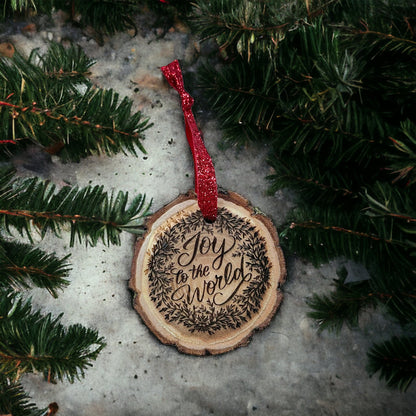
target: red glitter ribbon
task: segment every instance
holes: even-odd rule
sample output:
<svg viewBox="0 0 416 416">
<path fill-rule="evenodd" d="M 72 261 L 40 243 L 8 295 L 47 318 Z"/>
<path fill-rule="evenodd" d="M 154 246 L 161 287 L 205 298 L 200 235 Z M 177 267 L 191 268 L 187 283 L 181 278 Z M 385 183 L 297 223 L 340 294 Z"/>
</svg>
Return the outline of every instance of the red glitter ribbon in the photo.
<svg viewBox="0 0 416 416">
<path fill-rule="evenodd" d="M 187 139 L 191 149 L 193 157 L 195 174 L 195 188 L 198 200 L 198 204 L 204 218 L 208 221 L 215 221 L 217 214 L 217 202 L 218 194 L 214 166 L 211 158 L 206 149 L 192 111 L 193 99 L 185 89 L 179 62 L 176 60 L 161 68 L 162 72 L 169 83 L 180 95 L 183 113 L 184 113 L 185 127 Z"/>
</svg>

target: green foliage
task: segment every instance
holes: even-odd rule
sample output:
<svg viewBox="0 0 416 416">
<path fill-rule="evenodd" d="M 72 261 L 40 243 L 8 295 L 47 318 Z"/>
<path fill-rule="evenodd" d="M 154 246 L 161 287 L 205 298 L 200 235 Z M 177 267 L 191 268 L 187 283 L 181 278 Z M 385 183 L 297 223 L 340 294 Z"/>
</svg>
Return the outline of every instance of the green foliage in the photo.
<svg viewBox="0 0 416 416">
<path fill-rule="evenodd" d="M 208 2 L 197 1 L 190 21 L 195 32 L 199 34 L 202 39 L 215 38 L 221 49 L 232 56 L 236 52 L 248 60 L 255 54 L 266 52 L 273 53 L 277 51 L 281 42 L 285 37 L 288 31 L 294 30 L 302 19 L 318 14 L 326 7 L 326 1 L 317 0 L 305 1 L 296 1 L 276 0 L 272 1 L 234 0 L 226 1 L 218 0 Z"/>
<path fill-rule="evenodd" d="M 70 243 L 72 247 L 76 239 L 87 244 L 94 246 L 100 241 L 106 244 L 120 244 L 119 236 L 122 230 L 139 233 L 142 231 L 143 219 L 148 213 L 149 205 L 145 206 L 145 198 L 141 195 L 136 196 L 128 206 L 128 194 L 121 191 L 116 194 L 108 195 L 101 186 L 79 188 L 66 186 L 57 191 L 55 185 L 36 178 L 22 180 L 14 177 L 11 172 L 3 176 L 0 188 L 0 223 L 3 229 L 10 233 L 15 229 L 21 234 L 25 234 L 31 239 L 32 226 L 44 237 L 48 231 L 52 231 L 59 236 L 63 228 L 70 231 Z"/>
<path fill-rule="evenodd" d="M 385 153 L 385 158 L 389 160 L 389 166 L 392 172 L 395 177 L 394 182 L 399 181 L 408 185 L 414 185 L 416 182 L 416 173 L 415 169 L 416 159 L 416 124 L 410 120 L 406 120 L 400 124 L 400 128 L 395 137 L 389 137 L 392 143 L 392 149 L 387 149 L 390 151 Z"/>
<path fill-rule="evenodd" d="M 193 3 L 192 0 L 93 0 L 86 1 L 82 0 L 3 0 L 3 4 L 0 7 L 0 20 L 17 16 L 20 14 L 33 15 L 42 13 L 49 14 L 54 10 L 62 10 L 68 13 L 73 23 L 85 27 L 90 26 L 100 35 L 112 35 L 118 32 L 133 29 L 136 33 L 137 29 L 134 16 L 144 11 L 151 10 L 159 16 L 159 24 L 164 22 L 167 30 L 178 17 L 183 17 L 187 16 L 192 8 Z"/>
<path fill-rule="evenodd" d="M 328 295 L 320 295 L 314 294 L 308 303 L 312 310 L 308 315 L 318 322 L 320 330 L 327 329 L 339 332 L 345 323 L 351 327 L 358 327 L 361 311 L 380 307 L 386 310 L 399 322 L 412 325 L 416 324 L 416 290 L 411 279 L 400 279 L 400 273 L 391 273 L 388 279 L 380 279 L 377 273 L 372 272 L 369 279 L 357 282 L 345 281 L 348 274 L 344 267 L 339 273 L 340 277 L 334 280 L 335 290 Z"/>
<path fill-rule="evenodd" d="M 80 23 L 83 27 L 90 25 L 100 32 L 106 33 L 111 35 L 121 30 L 125 30 L 129 28 L 135 28 L 134 22 L 132 19 L 133 14 L 137 11 L 137 5 L 134 1 L 128 0 L 113 0 L 109 1 L 97 0 L 91 0 L 87 2 L 83 0 L 73 0 L 71 5 L 74 11 L 81 16 Z M 61 2 L 57 1 L 58 5 Z"/>
<path fill-rule="evenodd" d="M 3 3 L 1 13 L 2 11 L 1 17 L 5 18 L 13 14 L 13 13 L 18 11 L 21 12 L 31 7 L 36 9 L 36 5 L 34 1 L 35 0 L 4 0 Z"/>
<path fill-rule="evenodd" d="M 146 15 L 151 17 L 150 22 L 147 18 L 146 21 L 150 23 L 153 28 L 161 28 L 163 32 L 158 31 L 158 36 L 163 36 L 174 26 L 179 23 L 182 25 L 187 23 L 187 19 L 193 7 L 193 0 L 137 0 L 139 11 L 144 10 L 151 13 Z"/>
<path fill-rule="evenodd" d="M 89 69 L 95 62 L 85 54 L 81 47 L 73 45 L 66 48 L 60 43 L 52 42 L 48 45 L 47 52 L 43 55 L 37 50 L 32 51 L 31 55 L 28 60 L 29 63 L 40 67 L 45 75 L 52 81 L 49 86 L 53 87 L 57 85 L 55 81 L 59 80 L 61 88 L 63 82 L 75 92 L 77 84 L 83 84 L 90 85 L 90 80 L 86 77 L 90 74 Z"/>
<path fill-rule="evenodd" d="M 93 0 L 87 1 L 83 0 L 3 0 L 3 4 L 0 9 L 0 21 L 21 14 L 37 14 L 44 13 L 49 14 L 54 10 L 62 10 L 68 13 L 74 23 L 83 27 L 91 26 L 98 34 L 112 35 L 118 32 L 130 29 L 137 30 L 134 16 L 146 9 L 150 9 L 160 16 L 164 20 L 171 25 L 178 16 L 184 17 L 189 13 L 192 7 L 192 0 Z"/>
<path fill-rule="evenodd" d="M 156 0 L 158 1 L 150 0 L 143 0 L 138 3 L 144 3 L 148 8 L 157 13 L 164 16 L 169 15 L 173 18 L 178 15 L 184 17 L 188 15 L 191 11 L 194 4 L 192 0 Z"/>
<path fill-rule="evenodd" d="M 331 294 L 315 295 L 310 299 L 311 315 L 320 322 L 320 327 L 340 331 L 344 324 L 358 327 L 361 311 L 378 307 L 409 329 L 411 335 L 405 342 L 395 337 L 370 351 L 370 374 L 379 371 L 388 384 L 405 390 L 416 375 L 414 365 L 407 370 L 399 362 L 415 355 L 414 325 L 416 313 L 415 275 L 416 269 L 415 209 L 416 121 L 414 110 L 416 103 L 416 6 L 414 1 L 372 0 L 301 1 L 285 2 L 278 1 L 256 2 L 246 0 L 197 2 L 191 21 L 202 38 L 216 38 L 223 59 L 215 67 L 211 62 L 200 70 L 199 83 L 220 120 L 227 143 L 241 145 L 251 142 L 265 142 L 270 150 L 269 163 L 274 170 L 270 177 L 271 193 L 284 186 L 297 190 L 298 202 L 280 236 L 288 251 L 310 259 L 316 265 L 343 256 L 365 266 L 370 274 L 370 280 L 352 282 L 344 275 L 334 280 L 334 290 Z M 392 365 L 396 353 L 399 365 Z"/>
<path fill-rule="evenodd" d="M 137 155 L 136 148 L 145 153 L 141 141 L 145 130 L 149 127 L 148 120 L 143 118 L 140 112 L 132 113 L 132 100 L 126 97 L 120 99 L 118 94 L 112 90 L 103 90 L 92 85 L 86 77 L 89 68 L 93 63 L 80 49 L 73 46 L 67 49 L 52 43 L 44 57 L 35 52 L 27 60 L 18 53 L 12 59 L 0 57 L 0 131 L 3 138 L 15 142 L 0 148 L 5 158 L 12 152 L 16 152 L 29 143 L 36 143 L 50 153 L 58 153 L 63 160 L 76 161 L 93 154 L 103 153 L 111 155 L 121 152 Z"/>
<path fill-rule="evenodd" d="M 69 283 L 67 279 L 69 269 L 67 261 L 68 256 L 60 259 L 37 248 L 33 248 L 32 246 L 14 241 L 0 241 L 0 288 L 11 290 L 18 290 L 27 289 L 33 286 L 45 288 L 55 297 L 58 297 L 57 289 L 62 289 Z"/>
<path fill-rule="evenodd" d="M 371 375 L 380 372 L 380 378 L 385 380 L 389 387 L 397 388 L 403 391 L 407 390 L 414 379 L 416 371 L 415 354 L 416 337 L 393 337 L 391 340 L 374 345 L 368 353 L 369 359 L 367 369 Z"/>
<path fill-rule="evenodd" d="M 235 59 L 232 66 L 224 66 L 220 72 L 208 63 L 201 68 L 198 76 L 201 85 L 206 92 L 210 105 L 217 110 L 218 117 L 224 131 L 226 140 L 232 143 L 244 144 L 245 142 L 257 140 L 270 134 L 271 126 L 283 111 L 279 102 L 280 88 L 275 79 L 275 72 L 272 66 L 266 65 L 262 57 L 254 57 L 248 62 L 240 58 Z M 237 137 L 241 138 L 235 141 Z"/>
<path fill-rule="evenodd" d="M 10 0 L 9 2 L 10 6 L 13 10 L 17 10 L 21 11 L 30 7 L 36 7 L 34 0 Z"/>
<path fill-rule="evenodd" d="M 85 372 L 106 344 L 94 329 L 89 329 L 77 324 L 64 327 L 60 321 L 62 316 L 54 317 L 32 310 L 30 300 L 23 301 L 20 292 L 33 287 L 45 288 L 54 297 L 67 285 L 70 266 L 67 261 L 69 256 L 59 258 L 33 246 L 33 235 L 44 237 L 50 232 L 58 236 L 68 233 L 71 247 L 78 241 L 87 245 L 106 244 L 120 244 L 120 235 L 122 231 L 140 234 L 143 230 L 144 217 L 148 214 L 149 206 L 140 194 L 130 200 L 127 192 L 106 192 L 102 186 L 73 187 L 69 186 L 60 187 L 36 177 L 25 179 L 16 176 L 15 172 L 3 167 L 0 171 L 0 413 L 31 416 L 46 414 L 31 404 L 18 381 L 26 372 L 43 373 L 48 381 L 65 380 L 72 382 L 84 376 Z M 21 152 L 26 145 L 35 143 L 45 151 L 57 155 L 64 161 L 76 161 L 93 154 L 113 154 L 121 152 L 137 155 L 137 149 L 144 152 L 141 142 L 144 130 L 149 127 L 148 120 L 143 120 L 142 114 L 132 112 L 132 101 L 127 98 L 120 99 L 115 91 L 96 88 L 88 78 L 89 70 L 93 63 L 78 46 L 65 47 L 52 42 L 44 55 L 35 49 L 27 59 L 17 52 L 12 58 L 0 58 L 0 152 L 6 161 L 15 153 Z M 17 234 L 29 240 L 28 244 L 11 239 Z"/>
<path fill-rule="evenodd" d="M 0 18 L 5 18 L 14 16 L 18 12 L 47 13 L 51 13 L 53 9 L 60 9 L 69 12 L 72 18 L 77 21 L 84 27 L 90 25 L 99 33 L 111 34 L 120 31 L 135 27 L 132 15 L 140 10 L 137 1 L 123 0 L 113 0 L 109 1 L 95 0 L 86 1 L 80 0 L 4 0 L 4 4 L 0 13 Z"/>
<path fill-rule="evenodd" d="M 353 328 L 359 326 L 359 313 L 364 308 L 374 308 L 376 305 L 376 300 L 371 291 L 369 281 L 355 282 L 351 284 L 345 284 L 346 272 L 343 277 L 334 281 L 335 290 L 329 295 L 321 295 L 313 294 L 312 298 L 308 301 L 308 305 L 311 307 L 312 311 L 307 314 L 319 324 L 319 330 L 323 330 L 328 329 L 339 333 L 345 324 Z"/>
<path fill-rule="evenodd" d="M 335 206 L 347 206 L 350 208 L 356 205 L 359 197 L 358 192 L 360 190 L 355 188 L 355 184 L 364 179 L 363 176 L 366 172 L 354 171 L 345 163 L 340 165 L 328 163 L 328 159 L 322 158 L 319 154 L 311 155 L 302 153 L 294 155 L 286 153 L 280 155 L 276 152 L 271 155 L 268 161 L 270 165 L 273 169 L 273 173 L 268 178 L 272 184 L 269 190 L 272 194 L 280 188 L 294 188 L 301 194 L 306 201 L 313 200 L 317 204 L 328 205 L 329 202 Z M 365 177 L 368 180 L 371 173 Z"/>
<path fill-rule="evenodd" d="M 30 403 L 30 398 L 24 391 L 22 386 L 18 383 L 12 382 L 0 373 L 0 413 L 5 415 L 22 416 L 40 416 L 45 415 L 46 409 L 37 409 L 34 403 Z"/>
<path fill-rule="evenodd" d="M 394 337 L 388 341 L 374 345 L 368 353 L 369 361 L 367 366 L 367 370 L 371 375 L 380 372 L 380 377 L 386 381 L 387 385 L 401 390 L 406 391 L 415 377 L 416 369 L 415 351 L 416 337 L 402 337 Z"/>
<path fill-rule="evenodd" d="M 49 381 L 66 379 L 71 382 L 84 376 L 84 372 L 91 364 L 105 345 L 104 339 L 98 336 L 97 331 L 85 328 L 78 324 L 72 325 L 66 328 L 60 323 L 61 316 L 54 318 L 49 314 L 44 316 L 38 311 L 33 311 L 29 301 L 22 301 L 18 296 L 2 291 L 0 301 L 0 372 L 12 380 L 18 380 L 22 374 L 29 372 L 43 372 Z"/>
<path fill-rule="evenodd" d="M 325 207 L 298 207 L 292 213 L 290 226 L 281 234 L 288 239 L 286 244 L 291 251 L 310 259 L 317 266 L 336 257 L 338 253 L 358 262 L 367 261 L 371 264 L 382 260 L 384 252 L 388 251 L 392 254 L 399 254 L 401 246 L 398 250 L 390 241 L 389 235 L 382 237 L 375 233 L 373 225 L 365 220 L 360 216 L 351 216 L 349 211 L 335 208 L 331 206 Z"/>
</svg>

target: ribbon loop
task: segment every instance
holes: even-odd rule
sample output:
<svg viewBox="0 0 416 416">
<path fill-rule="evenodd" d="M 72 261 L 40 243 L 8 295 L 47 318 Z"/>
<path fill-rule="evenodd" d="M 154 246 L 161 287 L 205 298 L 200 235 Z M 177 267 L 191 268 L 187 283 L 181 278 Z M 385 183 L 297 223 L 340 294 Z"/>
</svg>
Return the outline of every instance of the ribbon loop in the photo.
<svg viewBox="0 0 416 416">
<path fill-rule="evenodd" d="M 191 97 L 189 93 L 185 92 L 182 94 L 180 94 L 182 107 L 183 111 L 190 111 L 194 103 L 194 99 Z"/>
<path fill-rule="evenodd" d="M 178 61 L 176 60 L 160 69 L 169 83 L 180 95 L 182 108 L 184 115 L 186 135 L 192 152 L 194 164 L 195 178 L 195 188 L 198 200 L 198 204 L 204 218 L 208 221 L 215 221 L 217 214 L 217 203 L 218 193 L 214 167 L 211 158 L 208 153 L 203 142 L 202 137 L 194 118 L 192 111 L 193 99 L 185 89 L 181 70 Z"/>
</svg>

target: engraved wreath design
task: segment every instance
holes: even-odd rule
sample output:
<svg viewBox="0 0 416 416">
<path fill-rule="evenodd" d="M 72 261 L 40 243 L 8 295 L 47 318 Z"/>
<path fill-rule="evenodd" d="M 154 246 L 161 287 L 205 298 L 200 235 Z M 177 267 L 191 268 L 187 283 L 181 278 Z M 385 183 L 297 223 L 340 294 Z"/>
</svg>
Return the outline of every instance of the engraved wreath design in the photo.
<svg viewBox="0 0 416 416">
<path fill-rule="evenodd" d="M 265 240 L 248 220 L 234 215 L 225 208 L 219 208 L 216 221 L 212 224 L 205 221 L 199 210 L 181 219 L 161 233 L 151 251 L 148 263 L 148 276 L 150 292 L 150 297 L 157 309 L 168 322 L 181 324 L 191 332 L 203 332 L 211 335 L 222 329 L 237 329 L 259 311 L 264 294 L 270 286 L 270 262 L 268 258 Z M 180 302 L 173 301 L 169 296 L 172 292 L 173 272 L 174 264 L 171 259 L 180 252 L 176 246 L 179 242 L 183 242 L 187 234 L 198 230 L 213 234 L 214 230 L 220 233 L 227 233 L 239 241 L 238 250 L 233 256 L 245 255 L 245 265 L 252 274 L 252 278 L 241 294 L 237 294 L 225 305 L 218 308 L 208 300 L 206 305 L 190 305 L 184 300 Z"/>
</svg>

